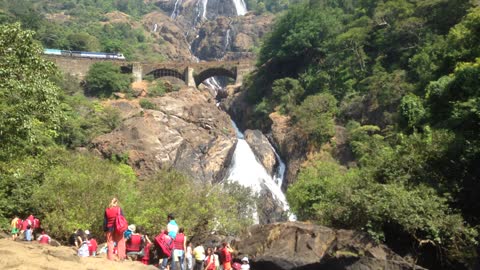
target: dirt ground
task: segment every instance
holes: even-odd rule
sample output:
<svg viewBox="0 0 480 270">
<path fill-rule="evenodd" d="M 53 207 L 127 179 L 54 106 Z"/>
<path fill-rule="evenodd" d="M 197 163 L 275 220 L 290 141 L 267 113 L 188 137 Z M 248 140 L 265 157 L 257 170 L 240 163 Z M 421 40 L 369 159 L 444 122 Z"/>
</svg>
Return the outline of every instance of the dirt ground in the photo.
<svg viewBox="0 0 480 270">
<path fill-rule="evenodd" d="M 71 270 L 69 269 L 81 270 L 149 270 L 158 269 L 152 266 L 146 266 L 138 262 L 129 261 L 119 262 L 108 261 L 104 256 L 98 257 L 93 257 L 81 258 L 76 255 L 76 250 L 71 247 L 61 246 L 57 247 L 39 244 L 35 241 L 31 242 L 13 241 L 10 239 L 0 239 L 0 269 L 25 270 Z"/>
</svg>

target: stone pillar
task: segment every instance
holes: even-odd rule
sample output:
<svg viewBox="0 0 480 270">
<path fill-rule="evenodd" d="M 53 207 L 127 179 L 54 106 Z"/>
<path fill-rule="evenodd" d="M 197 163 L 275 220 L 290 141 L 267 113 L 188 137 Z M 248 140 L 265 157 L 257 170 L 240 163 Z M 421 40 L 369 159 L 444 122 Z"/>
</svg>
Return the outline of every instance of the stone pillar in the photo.
<svg viewBox="0 0 480 270">
<path fill-rule="evenodd" d="M 134 79 L 135 82 L 139 82 L 142 81 L 143 77 L 143 71 L 141 63 L 133 63 L 132 66 L 132 72 Z"/>
<path fill-rule="evenodd" d="M 237 66 L 236 71 L 236 80 L 235 84 L 238 85 L 242 85 L 243 83 L 244 76 L 245 76 L 253 71 L 254 71 L 254 66 Z"/>
<path fill-rule="evenodd" d="M 194 73 L 194 69 L 190 67 L 187 67 L 185 71 L 185 81 L 187 86 L 190 87 L 196 87 L 196 85 L 193 74 Z"/>
</svg>

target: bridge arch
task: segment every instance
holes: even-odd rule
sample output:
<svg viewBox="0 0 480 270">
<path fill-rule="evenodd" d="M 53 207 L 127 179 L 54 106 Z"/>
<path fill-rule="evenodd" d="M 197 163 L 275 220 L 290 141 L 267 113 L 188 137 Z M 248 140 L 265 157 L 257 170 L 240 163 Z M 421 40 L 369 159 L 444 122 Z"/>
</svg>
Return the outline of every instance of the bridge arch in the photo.
<svg viewBox="0 0 480 270">
<path fill-rule="evenodd" d="M 155 69 L 146 74 L 147 75 L 153 75 L 154 79 L 157 79 L 163 77 L 174 77 L 179 79 L 185 82 L 185 75 L 174 69 L 164 68 L 159 68 Z"/>
<path fill-rule="evenodd" d="M 211 67 L 213 68 L 209 68 L 202 71 L 198 74 L 194 76 L 195 84 L 198 87 L 202 82 L 211 77 L 219 76 L 228 77 L 233 79 L 236 80 L 237 74 L 236 75 L 236 70 L 231 70 L 226 68 L 220 67 Z"/>
</svg>

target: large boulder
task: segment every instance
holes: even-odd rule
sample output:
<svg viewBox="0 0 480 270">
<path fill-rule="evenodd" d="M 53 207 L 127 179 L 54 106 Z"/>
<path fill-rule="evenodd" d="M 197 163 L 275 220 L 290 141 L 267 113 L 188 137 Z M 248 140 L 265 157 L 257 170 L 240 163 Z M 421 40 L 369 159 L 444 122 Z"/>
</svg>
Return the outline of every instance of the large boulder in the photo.
<svg viewBox="0 0 480 270">
<path fill-rule="evenodd" d="M 201 181 L 217 182 L 223 179 L 233 153 L 236 141 L 235 134 L 228 115 L 217 107 L 208 93 L 199 91 L 188 87 L 177 92 L 169 93 L 161 97 L 148 99 L 157 108 L 150 110 L 140 108 L 140 113 L 134 115 L 124 111 L 122 115 L 127 116 L 119 127 L 112 132 L 98 137 L 93 140 L 93 147 L 105 157 L 127 157 L 130 165 L 141 175 L 150 174 L 163 167 L 173 167 L 189 175 L 194 179 Z M 109 104 L 114 107 L 117 105 L 123 109 L 138 111 L 138 103 L 134 102 L 127 107 L 124 101 L 116 101 Z"/>
<path fill-rule="evenodd" d="M 288 270 L 292 269 L 313 270 L 375 270 L 379 269 L 398 270 L 419 270 L 423 268 L 405 260 L 383 245 L 377 245 L 365 233 L 348 230 L 336 230 L 312 224 L 299 222 L 288 222 L 253 226 L 233 244 L 238 251 L 238 257 L 248 256 L 251 260 L 252 269 L 273 270 Z"/>
<path fill-rule="evenodd" d="M 245 130 L 244 135 L 245 139 L 251 148 L 259 162 L 263 165 L 269 174 L 273 176 L 275 174 L 275 170 L 278 165 L 278 161 L 273 148 L 265 135 L 259 130 Z"/>
</svg>

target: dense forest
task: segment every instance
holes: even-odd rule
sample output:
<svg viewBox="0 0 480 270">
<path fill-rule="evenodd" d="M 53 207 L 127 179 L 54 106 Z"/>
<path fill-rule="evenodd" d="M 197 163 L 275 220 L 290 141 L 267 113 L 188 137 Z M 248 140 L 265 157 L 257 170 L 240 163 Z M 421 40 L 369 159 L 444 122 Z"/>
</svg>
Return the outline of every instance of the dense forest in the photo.
<svg viewBox="0 0 480 270">
<path fill-rule="evenodd" d="M 480 161 L 480 9 L 470 0 L 297 0 L 246 0 L 249 9 L 257 13 L 272 12 L 280 14 L 272 31 L 264 41 L 258 54 L 257 71 L 245 82 L 249 101 L 255 109 L 249 125 L 268 132 L 272 121 L 268 117 L 273 111 L 289 117 L 293 129 L 305 138 L 311 152 L 295 183 L 287 188 L 287 198 L 298 219 L 338 228 L 363 230 L 380 243 L 386 243 L 401 255 L 431 269 L 470 269 L 478 256 Z M 101 159 L 85 150 L 94 137 L 110 132 L 120 124 L 119 112 L 103 105 L 102 100 L 84 95 L 107 97 L 117 88 L 125 88 L 129 78 L 93 78 L 82 88 L 76 79 L 59 73 L 52 64 L 41 58 L 42 47 L 76 50 L 113 52 L 122 51 L 130 60 L 165 59 L 153 50 L 154 39 L 141 27 L 128 23 L 103 24 L 107 12 L 120 11 L 136 18 L 159 8 L 149 1 L 101 1 L 97 0 L 19 1 L 8 0 L 0 2 L 0 211 L 1 228 L 8 228 L 8 217 L 36 213 L 56 237 L 65 238 L 78 227 L 90 228 L 99 235 L 103 209 L 113 192 L 119 196 L 131 221 L 140 224 L 163 224 L 166 208 L 175 211 L 191 234 L 214 230 L 233 235 L 252 222 L 248 208 L 239 206 L 254 204 L 248 190 L 232 184 L 221 188 L 193 183 L 184 175 L 172 170 L 165 170 L 140 181 L 123 156 Z M 340 163 L 335 137 L 343 135 L 354 159 Z M 46 14 L 59 14 L 70 17 L 63 23 L 53 22 Z M 108 66 L 99 65 L 93 74 L 116 73 Z M 185 201 L 195 201 L 186 207 Z"/>
<path fill-rule="evenodd" d="M 249 101 L 256 107 L 253 125 L 265 129 L 270 125 L 268 115 L 274 111 L 288 116 L 297 132 L 303 134 L 315 155 L 301 171 L 296 182 L 287 189 L 288 200 L 300 220 L 310 220 L 333 227 L 363 230 L 379 241 L 386 242 L 402 255 L 412 256 L 421 265 L 434 269 L 459 269 L 470 267 L 475 257 L 478 237 L 480 182 L 480 141 L 478 135 L 480 125 L 480 50 L 480 9 L 466 0 L 384 1 L 310 1 L 292 7 L 278 19 L 272 32 L 264 42 L 258 57 L 258 71 L 248 79 Z M 354 161 L 342 165 L 333 157 L 337 126 L 345 127 L 347 142 L 354 156 Z"/>
</svg>

